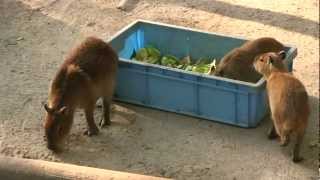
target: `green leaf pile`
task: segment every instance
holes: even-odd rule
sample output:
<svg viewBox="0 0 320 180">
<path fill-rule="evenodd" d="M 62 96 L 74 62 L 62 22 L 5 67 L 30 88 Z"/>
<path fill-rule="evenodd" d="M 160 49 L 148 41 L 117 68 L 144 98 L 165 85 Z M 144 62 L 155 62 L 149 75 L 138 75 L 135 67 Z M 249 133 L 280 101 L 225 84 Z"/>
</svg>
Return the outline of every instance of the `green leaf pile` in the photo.
<svg viewBox="0 0 320 180">
<path fill-rule="evenodd" d="M 194 61 L 191 60 L 190 56 L 187 56 L 179 60 L 178 58 L 172 55 L 165 55 L 161 57 L 161 54 L 159 50 L 151 46 L 147 46 L 147 47 L 139 49 L 139 50 L 132 59 L 139 61 L 153 64 L 157 64 L 162 65 L 167 67 L 176 68 L 188 71 L 196 72 L 201 73 L 207 73 L 207 74 L 215 70 L 216 68 L 216 63 L 215 59 L 211 60 L 208 58 L 199 58 L 198 60 Z"/>
<path fill-rule="evenodd" d="M 153 47 L 147 47 L 145 48 L 141 48 L 136 54 L 134 58 L 135 60 L 149 63 L 153 64 L 157 64 L 159 62 L 161 55 L 160 51 L 157 49 Z"/>
</svg>

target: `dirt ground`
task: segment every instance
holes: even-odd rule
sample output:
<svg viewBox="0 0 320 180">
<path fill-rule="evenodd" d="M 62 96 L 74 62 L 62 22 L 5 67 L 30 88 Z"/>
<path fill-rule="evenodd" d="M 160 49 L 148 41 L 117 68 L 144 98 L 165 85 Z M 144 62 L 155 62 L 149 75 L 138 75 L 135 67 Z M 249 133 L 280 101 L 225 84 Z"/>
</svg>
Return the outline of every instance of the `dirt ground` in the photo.
<svg viewBox="0 0 320 180">
<path fill-rule="evenodd" d="M 140 0 L 126 11 L 121 11 L 115 8 L 119 0 L 0 0 L 0 151 L 0 155 L 55 161 L 128 172 L 179 179 L 291 179 L 317 179 L 319 146 L 317 146 L 319 125 L 319 0 L 274 0 L 264 1 L 242 0 L 200 0 Z M 81 135 L 86 126 L 83 113 L 78 110 L 64 153 L 56 155 L 47 150 L 43 138 L 43 130 L 42 126 L 44 114 L 41 102 L 46 100 L 49 83 L 67 51 L 87 35 L 94 35 L 106 39 L 135 19 L 145 19 L 190 27 L 214 32 L 251 38 L 266 36 L 274 37 L 285 43 L 297 46 L 298 55 L 294 62 L 294 73 L 305 85 L 310 96 L 312 111 L 302 151 L 305 160 L 299 164 L 292 163 L 289 156 L 291 147 L 281 148 L 278 142 L 266 140 L 266 132 L 271 122 L 267 118 L 255 129 L 245 129 L 171 113 L 124 104 L 117 103 L 112 118 L 113 123 L 111 127 L 102 130 L 98 136 L 89 138 Z M 96 120 L 100 120 L 102 108 L 96 108 Z"/>
</svg>

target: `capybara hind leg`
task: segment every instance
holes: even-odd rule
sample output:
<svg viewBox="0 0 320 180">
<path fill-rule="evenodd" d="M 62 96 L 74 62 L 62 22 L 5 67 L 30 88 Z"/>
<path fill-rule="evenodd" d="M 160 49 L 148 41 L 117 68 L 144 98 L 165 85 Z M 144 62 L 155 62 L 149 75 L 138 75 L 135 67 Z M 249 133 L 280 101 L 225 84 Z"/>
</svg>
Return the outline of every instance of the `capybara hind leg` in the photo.
<svg viewBox="0 0 320 180">
<path fill-rule="evenodd" d="M 269 130 L 268 133 L 268 139 L 272 140 L 273 139 L 277 138 L 278 136 L 278 135 L 275 128 L 273 122 L 272 125 Z"/>
<path fill-rule="evenodd" d="M 280 132 L 280 146 L 287 146 L 290 140 L 290 130 L 286 129 L 281 129 Z"/>
<path fill-rule="evenodd" d="M 91 106 L 86 108 L 85 111 L 86 118 L 87 122 L 87 127 L 88 125 L 86 132 L 85 130 L 84 134 L 89 136 L 96 135 L 98 134 L 99 130 L 96 125 L 94 119 L 94 105 Z"/>
<path fill-rule="evenodd" d="M 104 115 L 99 124 L 101 128 L 102 127 L 103 127 L 111 125 L 110 114 L 110 108 L 111 104 L 109 98 L 103 98 L 103 103 Z"/>
<path fill-rule="evenodd" d="M 303 140 L 304 132 L 300 132 L 302 133 L 297 134 L 296 140 L 293 151 L 293 162 L 297 163 L 298 162 L 302 161 L 303 159 L 300 155 L 300 151 L 302 142 Z"/>
</svg>

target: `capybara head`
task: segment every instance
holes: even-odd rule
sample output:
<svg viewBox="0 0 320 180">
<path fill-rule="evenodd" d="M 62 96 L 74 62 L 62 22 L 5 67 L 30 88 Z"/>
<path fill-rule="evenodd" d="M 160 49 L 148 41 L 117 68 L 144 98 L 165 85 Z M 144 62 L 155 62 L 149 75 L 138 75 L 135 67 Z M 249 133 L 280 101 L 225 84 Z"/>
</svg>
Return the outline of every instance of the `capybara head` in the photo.
<svg viewBox="0 0 320 180">
<path fill-rule="evenodd" d="M 275 70 L 285 70 L 285 66 L 283 63 L 284 58 L 285 60 L 286 55 L 285 51 L 281 51 L 277 53 L 273 52 L 264 53 L 256 57 L 254 61 L 254 67 L 257 72 L 266 76 L 270 75 L 271 72 Z"/>
<path fill-rule="evenodd" d="M 262 76 L 255 72 L 255 71 L 252 66 L 252 60 L 250 59 L 254 59 L 254 57 L 253 53 L 237 48 L 229 52 L 226 56 L 222 58 L 216 68 L 211 75 L 213 75 L 232 79 L 251 82 L 254 82 L 261 78 L 261 77 Z"/>
<path fill-rule="evenodd" d="M 46 140 L 47 140 L 47 148 L 53 151 L 59 151 L 59 149 L 58 145 L 68 133 L 71 127 L 72 121 L 72 114 L 68 108 L 68 107 L 64 106 L 60 108 L 53 108 L 48 106 L 48 104 L 44 104 L 44 107 L 47 113 L 45 119 L 45 124 L 44 124 Z"/>
<path fill-rule="evenodd" d="M 231 65 L 227 63 L 220 62 L 220 63 L 216 68 L 214 71 L 213 68 L 210 72 L 210 75 L 221 76 L 219 77 L 224 77 L 232 79 L 237 79 L 238 75 L 236 72 L 237 71 L 232 70 L 232 63 Z"/>
<path fill-rule="evenodd" d="M 232 71 L 233 66 L 232 68 L 233 64 L 231 63 L 230 62 L 231 57 L 232 59 L 233 54 L 229 53 L 221 60 L 220 61 L 214 70 L 210 71 L 210 75 L 213 75 L 223 77 L 234 79 L 238 76 L 232 72 L 236 72 L 233 70 Z M 232 50 L 235 51 L 237 50 Z"/>
</svg>

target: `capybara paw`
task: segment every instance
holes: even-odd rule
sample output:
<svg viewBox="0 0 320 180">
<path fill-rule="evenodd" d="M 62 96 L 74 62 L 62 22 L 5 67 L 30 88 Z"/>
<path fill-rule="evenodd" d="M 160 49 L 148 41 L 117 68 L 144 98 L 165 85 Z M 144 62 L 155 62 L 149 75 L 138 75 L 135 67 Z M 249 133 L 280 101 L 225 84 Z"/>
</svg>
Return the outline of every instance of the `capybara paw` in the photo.
<svg viewBox="0 0 320 180">
<path fill-rule="evenodd" d="M 84 136 L 85 135 L 89 136 L 98 135 L 99 131 L 100 130 L 96 127 L 94 128 L 89 128 L 84 132 Z"/>
<path fill-rule="evenodd" d="M 292 159 L 294 163 L 296 163 L 300 162 L 304 160 L 302 157 L 293 157 L 293 159 Z"/>
<path fill-rule="evenodd" d="M 57 154 L 62 152 L 62 149 L 57 146 L 53 145 L 47 145 L 47 148 L 53 152 L 53 153 L 57 153 Z"/>
<path fill-rule="evenodd" d="M 110 120 L 106 121 L 103 119 L 102 119 L 99 124 L 99 125 L 102 129 L 103 127 L 110 126 L 111 125 L 111 121 Z"/>
<path fill-rule="evenodd" d="M 289 139 L 287 138 L 280 141 L 280 146 L 284 147 L 288 145 L 289 141 Z"/>
</svg>

